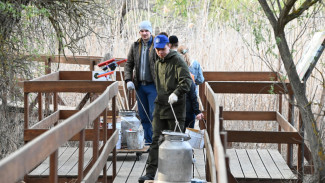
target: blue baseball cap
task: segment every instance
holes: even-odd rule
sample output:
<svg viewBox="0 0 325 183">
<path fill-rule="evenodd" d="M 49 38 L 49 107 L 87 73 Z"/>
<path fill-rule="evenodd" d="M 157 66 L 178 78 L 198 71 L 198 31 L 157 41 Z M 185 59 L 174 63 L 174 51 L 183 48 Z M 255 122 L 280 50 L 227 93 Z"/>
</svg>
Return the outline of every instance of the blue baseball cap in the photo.
<svg viewBox="0 0 325 183">
<path fill-rule="evenodd" d="M 169 43 L 169 40 L 167 36 L 163 35 L 159 35 L 155 37 L 154 42 L 154 48 L 164 48 L 167 43 Z"/>
</svg>

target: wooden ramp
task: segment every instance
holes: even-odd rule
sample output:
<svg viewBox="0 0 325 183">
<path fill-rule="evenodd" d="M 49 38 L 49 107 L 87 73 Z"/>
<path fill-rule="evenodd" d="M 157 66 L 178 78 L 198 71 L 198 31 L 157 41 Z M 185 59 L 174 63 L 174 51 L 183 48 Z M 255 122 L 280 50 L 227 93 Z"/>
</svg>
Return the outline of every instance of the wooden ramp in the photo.
<svg viewBox="0 0 325 183">
<path fill-rule="evenodd" d="M 148 155 L 148 153 L 142 153 L 142 155 L 138 157 L 136 153 L 127 153 L 123 152 L 117 154 L 117 169 L 116 167 L 117 175 L 113 183 L 133 183 L 138 182 L 139 177 L 145 174 L 145 167 Z M 59 147 L 58 172 L 58 177 L 76 177 L 78 172 L 78 148 L 72 147 Z M 205 154 L 203 149 L 194 149 L 194 157 L 196 160 L 196 164 L 193 169 L 194 177 L 195 178 L 205 179 Z M 49 157 L 41 163 L 41 164 L 28 174 L 28 177 L 33 178 L 43 178 L 49 176 Z M 84 167 L 86 167 L 91 160 L 92 152 L 93 152 L 92 148 L 85 148 L 84 160 Z M 111 155 L 107 162 L 107 174 L 111 176 L 112 168 Z"/>
<path fill-rule="evenodd" d="M 236 180 L 240 182 L 251 181 L 265 181 L 284 182 L 293 181 L 297 180 L 296 175 L 290 169 L 281 155 L 277 150 L 257 149 L 227 149 L 227 153 L 230 157 L 230 169 L 232 174 Z"/>
</svg>

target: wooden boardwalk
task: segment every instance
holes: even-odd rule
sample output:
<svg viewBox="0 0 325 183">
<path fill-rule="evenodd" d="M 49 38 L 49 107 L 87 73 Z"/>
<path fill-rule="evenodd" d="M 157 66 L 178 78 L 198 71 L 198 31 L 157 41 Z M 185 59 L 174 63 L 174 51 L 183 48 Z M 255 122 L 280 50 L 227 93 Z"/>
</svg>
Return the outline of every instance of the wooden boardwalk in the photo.
<svg viewBox="0 0 325 183">
<path fill-rule="evenodd" d="M 280 181 L 278 182 L 287 181 L 292 181 L 297 180 L 297 178 L 290 169 L 281 155 L 278 150 L 254 149 L 227 149 L 227 153 L 230 157 L 230 168 L 231 172 L 235 178 L 239 181 L 259 180 L 260 181 L 266 180 L 271 181 Z"/>
<path fill-rule="evenodd" d="M 138 178 L 145 174 L 145 167 L 148 155 L 148 153 L 143 153 L 137 161 L 136 153 L 132 152 L 133 153 L 117 153 L 117 175 L 113 183 L 133 183 L 138 182 Z M 78 148 L 70 147 L 60 147 L 59 152 L 58 173 L 59 177 L 68 176 L 76 176 L 78 172 Z M 194 158 L 196 159 L 196 163 L 193 169 L 194 178 L 205 179 L 205 154 L 203 149 L 194 149 Z M 28 177 L 44 177 L 49 175 L 49 157 L 39 165 L 39 166 L 29 173 Z M 85 153 L 84 155 L 85 159 L 84 164 L 84 168 L 90 162 L 90 158 L 92 155 L 92 148 L 85 148 Z M 111 157 L 110 155 L 107 162 L 107 174 L 111 176 L 112 169 L 111 171 L 112 166 Z"/>
</svg>

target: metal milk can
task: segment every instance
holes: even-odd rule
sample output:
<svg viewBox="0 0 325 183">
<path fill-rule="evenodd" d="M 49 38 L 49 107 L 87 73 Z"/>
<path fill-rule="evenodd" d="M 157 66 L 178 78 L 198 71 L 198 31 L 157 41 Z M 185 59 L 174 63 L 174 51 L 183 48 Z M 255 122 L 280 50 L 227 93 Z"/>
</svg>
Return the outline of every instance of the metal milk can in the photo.
<svg viewBox="0 0 325 183">
<path fill-rule="evenodd" d="M 122 141 L 122 145 L 127 145 L 127 133 L 126 131 L 131 129 L 132 130 L 137 131 L 139 128 L 141 124 L 140 120 L 136 117 L 136 111 L 130 110 L 123 110 L 118 112 L 121 117 L 121 127 Z"/>
<path fill-rule="evenodd" d="M 163 131 L 164 136 L 165 140 L 159 147 L 158 173 L 158 183 L 170 183 L 174 182 L 181 183 L 190 183 L 192 176 L 192 171 L 193 153 L 192 148 L 188 141 L 191 138 L 186 134 L 178 132 Z"/>
</svg>

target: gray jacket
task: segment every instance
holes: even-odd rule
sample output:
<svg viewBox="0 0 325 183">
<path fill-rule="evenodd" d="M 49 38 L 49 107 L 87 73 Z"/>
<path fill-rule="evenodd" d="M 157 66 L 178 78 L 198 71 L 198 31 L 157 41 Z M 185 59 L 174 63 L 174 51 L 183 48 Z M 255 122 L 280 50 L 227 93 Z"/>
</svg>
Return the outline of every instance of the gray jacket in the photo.
<svg viewBox="0 0 325 183">
<path fill-rule="evenodd" d="M 133 81 L 136 88 L 138 88 L 139 76 L 139 72 L 141 60 L 142 38 L 141 40 L 141 38 L 132 44 L 127 57 L 127 61 L 126 64 L 124 68 L 125 74 L 125 80 L 126 82 L 131 81 Z M 154 43 L 152 42 L 150 47 L 149 50 L 149 63 L 151 75 L 154 81 L 155 81 L 155 73 L 154 75 L 155 61 L 156 61 L 158 57 L 154 48 Z M 152 36 L 152 40 L 154 40 L 154 36 Z"/>
</svg>

